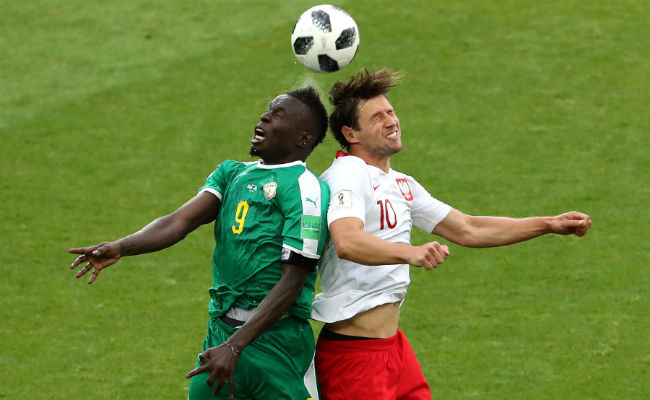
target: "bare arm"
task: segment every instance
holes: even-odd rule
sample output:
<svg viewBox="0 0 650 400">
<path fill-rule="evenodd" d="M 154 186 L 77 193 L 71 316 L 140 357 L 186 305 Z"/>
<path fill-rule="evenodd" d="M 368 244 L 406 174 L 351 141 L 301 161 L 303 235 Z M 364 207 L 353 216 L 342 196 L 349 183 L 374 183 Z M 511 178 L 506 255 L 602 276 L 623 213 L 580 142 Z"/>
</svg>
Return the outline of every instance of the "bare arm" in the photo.
<svg viewBox="0 0 650 400">
<path fill-rule="evenodd" d="M 588 215 L 573 211 L 553 217 L 509 218 L 504 217 L 474 216 L 464 214 L 457 210 L 452 210 L 445 219 L 436 226 L 432 233 L 442 237 L 452 242 L 463 246 L 477 248 L 501 246 L 528 240 L 549 233 L 566 235 L 573 234 L 577 236 L 584 236 L 588 231 L 591 225 L 591 221 Z"/>
<path fill-rule="evenodd" d="M 330 224 L 329 228 L 338 256 L 351 261 L 366 265 L 383 265 L 407 263 L 414 266 L 420 266 L 430 270 L 442 263 L 449 252 L 448 247 L 435 242 L 428 243 L 422 246 L 415 246 L 385 241 L 363 230 L 363 223 L 359 218 L 350 217 L 339 219 Z"/>
<path fill-rule="evenodd" d="M 273 287 L 259 305 L 254 315 L 226 341 L 226 344 L 211 348 L 199 355 L 201 366 L 187 373 L 185 377 L 190 378 L 196 375 L 209 372 L 210 376 L 207 380 L 208 385 L 213 385 L 216 379 L 217 383 L 213 396 L 217 394 L 227 381 L 231 397 L 233 397 L 233 380 L 235 368 L 241 353 L 247 345 L 260 336 L 276 322 L 290 307 L 299 295 L 306 279 L 310 272 L 307 268 L 290 264 L 283 264 L 283 269 L 281 277 L 277 284 Z"/>
<path fill-rule="evenodd" d="M 199 226 L 215 219 L 218 213 L 221 204 L 218 198 L 209 192 L 202 192 L 170 214 L 159 218 L 153 221 L 139 231 L 113 242 L 104 242 L 96 245 L 83 248 L 71 248 L 69 253 L 80 254 L 71 265 L 69 269 L 73 269 L 82 263 L 88 262 L 76 275 L 77 279 L 94 268 L 88 283 L 93 283 L 100 271 L 116 262 L 123 256 L 128 256 L 157 251 L 175 244 Z"/>
</svg>

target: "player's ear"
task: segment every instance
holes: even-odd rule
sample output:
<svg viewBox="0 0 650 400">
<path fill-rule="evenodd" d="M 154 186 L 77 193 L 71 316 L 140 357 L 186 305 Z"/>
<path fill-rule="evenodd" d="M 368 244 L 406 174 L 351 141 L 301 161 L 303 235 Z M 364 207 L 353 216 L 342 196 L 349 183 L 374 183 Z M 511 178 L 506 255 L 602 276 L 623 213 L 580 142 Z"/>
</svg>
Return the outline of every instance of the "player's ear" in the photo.
<svg viewBox="0 0 650 400">
<path fill-rule="evenodd" d="M 314 140 L 314 136 L 311 132 L 307 131 L 303 131 L 298 137 L 297 144 L 300 147 L 306 147 L 311 146 Z"/>
<path fill-rule="evenodd" d="M 347 142 L 351 144 L 354 143 L 358 143 L 359 141 L 357 135 L 359 133 L 349 126 L 344 125 L 341 127 L 341 131 Z"/>
</svg>

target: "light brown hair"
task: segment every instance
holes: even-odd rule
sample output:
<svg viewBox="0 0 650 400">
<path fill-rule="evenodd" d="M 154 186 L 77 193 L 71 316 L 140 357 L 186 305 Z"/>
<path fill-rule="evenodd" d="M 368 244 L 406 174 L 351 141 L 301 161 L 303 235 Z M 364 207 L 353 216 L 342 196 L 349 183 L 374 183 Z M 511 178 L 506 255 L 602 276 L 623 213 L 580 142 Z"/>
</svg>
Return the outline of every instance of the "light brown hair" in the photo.
<svg viewBox="0 0 650 400">
<path fill-rule="evenodd" d="M 381 69 L 375 73 L 371 73 L 366 67 L 354 76 L 350 76 L 346 83 L 338 81 L 334 84 L 329 93 L 329 101 L 334 107 L 329 118 L 330 128 L 335 139 L 341 144 L 342 148 L 349 150 L 349 144 L 341 131 L 343 126 L 348 126 L 355 130 L 359 130 L 358 116 L 357 111 L 362 103 L 367 100 L 380 95 L 386 95 L 390 89 L 398 84 L 401 74 L 397 72 L 393 72 L 386 68 Z"/>
</svg>

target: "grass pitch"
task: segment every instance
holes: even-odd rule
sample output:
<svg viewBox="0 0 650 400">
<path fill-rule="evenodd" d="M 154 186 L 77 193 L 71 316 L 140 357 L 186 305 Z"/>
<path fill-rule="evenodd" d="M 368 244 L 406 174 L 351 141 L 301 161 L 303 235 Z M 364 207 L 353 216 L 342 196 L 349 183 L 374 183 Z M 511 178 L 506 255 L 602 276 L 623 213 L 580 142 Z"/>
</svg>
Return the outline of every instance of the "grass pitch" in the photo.
<svg viewBox="0 0 650 400">
<path fill-rule="evenodd" d="M 192 369 L 206 330 L 212 230 L 205 226 L 174 247 L 156 254 L 125 259 L 104 273 L 91 288 L 72 276 L 67 248 L 118 238 L 173 210 L 193 195 L 205 178 L 224 158 L 246 159 L 253 127 L 272 96 L 310 81 L 324 92 L 335 82 L 365 66 L 374 69 L 386 66 L 405 72 L 404 83 L 390 93 L 402 125 L 406 149 L 393 159 L 393 167 L 417 177 L 436 197 L 471 215 L 554 215 L 574 208 L 591 214 L 594 224 L 587 238 L 547 237 L 505 248 L 477 250 L 451 246 L 452 256 L 435 272 L 412 269 L 413 284 L 403 308 L 401 326 L 408 335 L 437 399 L 647 399 L 649 395 L 650 332 L 649 215 L 649 50 L 648 3 L 639 1 L 437 2 L 342 1 L 334 3 L 354 15 L 361 32 L 361 46 L 353 65 L 333 75 L 313 74 L 294 61 L 288 38 L 296 17 L 314 2 L 141 1 L 84 2 L 79 0 L 15 2 L 0 0 L 3 12 L 0 34 L 0 181 L 3 196 L 0 217 L 0 342 L 0 399 L 174 399 L 186 397 L 185 372 Z M 320 174 L 329 164 L 337 147 L 330 137 L 309 159 L 310 167 Z M 431 236 L 417 231 L 413 243 L 429 241 Z"/>
</svg>

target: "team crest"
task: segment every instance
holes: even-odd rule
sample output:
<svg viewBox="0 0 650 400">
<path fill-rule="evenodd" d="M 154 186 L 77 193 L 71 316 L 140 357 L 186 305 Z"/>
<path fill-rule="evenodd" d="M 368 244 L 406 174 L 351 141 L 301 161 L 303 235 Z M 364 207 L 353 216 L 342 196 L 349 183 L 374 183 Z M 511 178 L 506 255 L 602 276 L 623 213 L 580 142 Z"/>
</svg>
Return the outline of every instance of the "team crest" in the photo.
<svg viewBox="0 0 650 400">
<path fill-rule="evenodd" d="M 276 194 L 277 187 L 277 183 L 275 182 L 271 182 L 266 184 L 263 186 L 263 191 L 264 195 L 267 199 L 268 200 L 272 199 Z"/>
<path fill-rule="evenodd" d="M 414 197 L 408 184 L 407 180 L 404 178 L 397 178 L 396 181 L 401 192 L 404 198 L 408 201 L 412 201 Z"/>
</svg>

